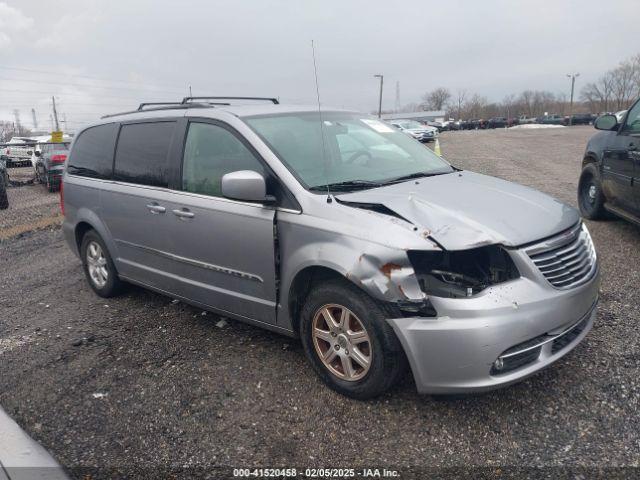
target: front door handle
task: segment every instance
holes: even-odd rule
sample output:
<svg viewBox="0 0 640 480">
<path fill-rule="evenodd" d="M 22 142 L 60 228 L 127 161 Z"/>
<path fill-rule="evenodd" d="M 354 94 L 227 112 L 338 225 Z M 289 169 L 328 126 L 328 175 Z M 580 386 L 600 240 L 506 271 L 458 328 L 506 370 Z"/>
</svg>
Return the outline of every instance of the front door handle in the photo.
<svg viewBox="0 0 640 480">
<path fill-rule="evenodd" d="M 157 214 L 164 213 L 166 212 L 166 208 L 157 204 L 158 203 L 150 203 L 152 204 L 147 204 L 146 206 L 152 214 Z"/>
<path fill-rule="evenodd" d="M 195 214 L 187 209 L 174 209 L 173 212 L 178 217 L 187 219 L 192 218 L 196 215 Z"/>
</svg>

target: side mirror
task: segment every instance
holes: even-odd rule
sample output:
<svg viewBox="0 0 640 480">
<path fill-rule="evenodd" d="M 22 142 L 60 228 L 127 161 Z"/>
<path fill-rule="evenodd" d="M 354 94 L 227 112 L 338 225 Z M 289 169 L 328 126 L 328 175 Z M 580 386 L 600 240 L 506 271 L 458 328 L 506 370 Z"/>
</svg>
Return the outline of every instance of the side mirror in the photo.
<svg viewBox="0 0 640 480">
<path fill-rule="evenodd" d="M 604 130 L 608 131 L 613 130 L 618 126 L 618 122 L 615 115 L 606 114 L 598 117 L 594 123 L 594 127 L 599 130 Z"/>
<path fill-rule="evenodd" d="M 35 151 L 35 155 L 36 157 L 40 157 L 41 156 L 41 152 L 39 151 Z"/>
<path fill-rule="evenodd" d="M 221 188 L 223 196 L 232 199 L 253 202 L 271 203 L 275 202 L 275 197 L 266 194 L 266 183 L 265 179 L 260 173 L 250 170 L 243 170 L 228 173 L 223 176 L 221 180 Z"/>
</svg>

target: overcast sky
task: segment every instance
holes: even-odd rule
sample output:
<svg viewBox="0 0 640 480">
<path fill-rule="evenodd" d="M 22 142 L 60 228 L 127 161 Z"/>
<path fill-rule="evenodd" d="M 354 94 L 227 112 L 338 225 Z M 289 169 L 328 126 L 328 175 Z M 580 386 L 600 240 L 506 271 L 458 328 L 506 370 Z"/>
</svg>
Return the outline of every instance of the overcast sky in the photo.
<svg viewBox="0 0 640 480">
<path fill-rule="evenodd" d="M 476 92 L 496 101 L 527 88 L 569 93 L 568 72 L 580 72 L 577 88 L 640 50 L 640 0 L 425 1 L 323 0 L 168 1 L 158 0 L 0 0 L 0 119 L 12 119 L 14 108 L 20 109 L 22 123 L 31 127 L 31 107 L 36 109 L 40 125 L 49 128 L 50 96 L 55 95 L 70 130 L 102 114 L 129 108 L 142 101 L 174 101 L 186 95 L 191 84 L 194 95 L 264 95 L 280 97 L 282 102 L 303 103 L 316 102 L 310 41 L 315 40 L 322 105 L 352 108 L 370 112 L 377 108 L 378 83 L 373 74 L 385 74 L 384 108 L 394 108 L 396 80 L 400 82 L 401 103 L 417 102 L 424 92 L 439 86 Z"/>
</svg>

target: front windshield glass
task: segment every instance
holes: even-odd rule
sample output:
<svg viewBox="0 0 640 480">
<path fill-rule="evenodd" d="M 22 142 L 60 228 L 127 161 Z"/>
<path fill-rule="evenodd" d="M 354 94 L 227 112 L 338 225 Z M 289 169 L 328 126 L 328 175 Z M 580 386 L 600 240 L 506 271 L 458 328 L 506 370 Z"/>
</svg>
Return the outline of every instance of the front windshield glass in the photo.
<svg viewBox="0 0 640 480">
<path fill-rule="evenodd" d="M 402 127 L 408 129 L 419 129 L 424 128 L 424 125 L 423 125 L 416 121 L 405 121 L 401 123 Z"/>
<path fill-rule="evenodd" d="M 324 147 L 322 142 L 320 118 L 316 111 L 263 116 L 245 117 L 246 122 L 270 147 L 306 188 L 317 189 L 323 186 L 344 183 L 369 183 L 374 186 L 395 181 L 402 178 L 422 174 L 426 176 L 449 173 L 455 170 L 428 148 L 389 125 L 366 115 L 330 112 L 322 112 L 322 130 L 324 134 Z"/>
</svg>

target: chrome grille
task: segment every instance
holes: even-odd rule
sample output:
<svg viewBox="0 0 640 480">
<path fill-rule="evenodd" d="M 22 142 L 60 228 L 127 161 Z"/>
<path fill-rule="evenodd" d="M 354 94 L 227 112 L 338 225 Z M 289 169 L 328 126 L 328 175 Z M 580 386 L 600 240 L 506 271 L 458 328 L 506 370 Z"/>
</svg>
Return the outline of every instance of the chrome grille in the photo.
<svg viewBox="0 0 640 480">
<path fill-rule="evenodd" d="M 550 284 L 559 289 L 569 289 L 584 283 L 594 275 L 597 267 L 597 257 L 592 241 L 586 226 L 579 224 L 549 239 L 526 248 L 525 251 Z"/>
</svg>

